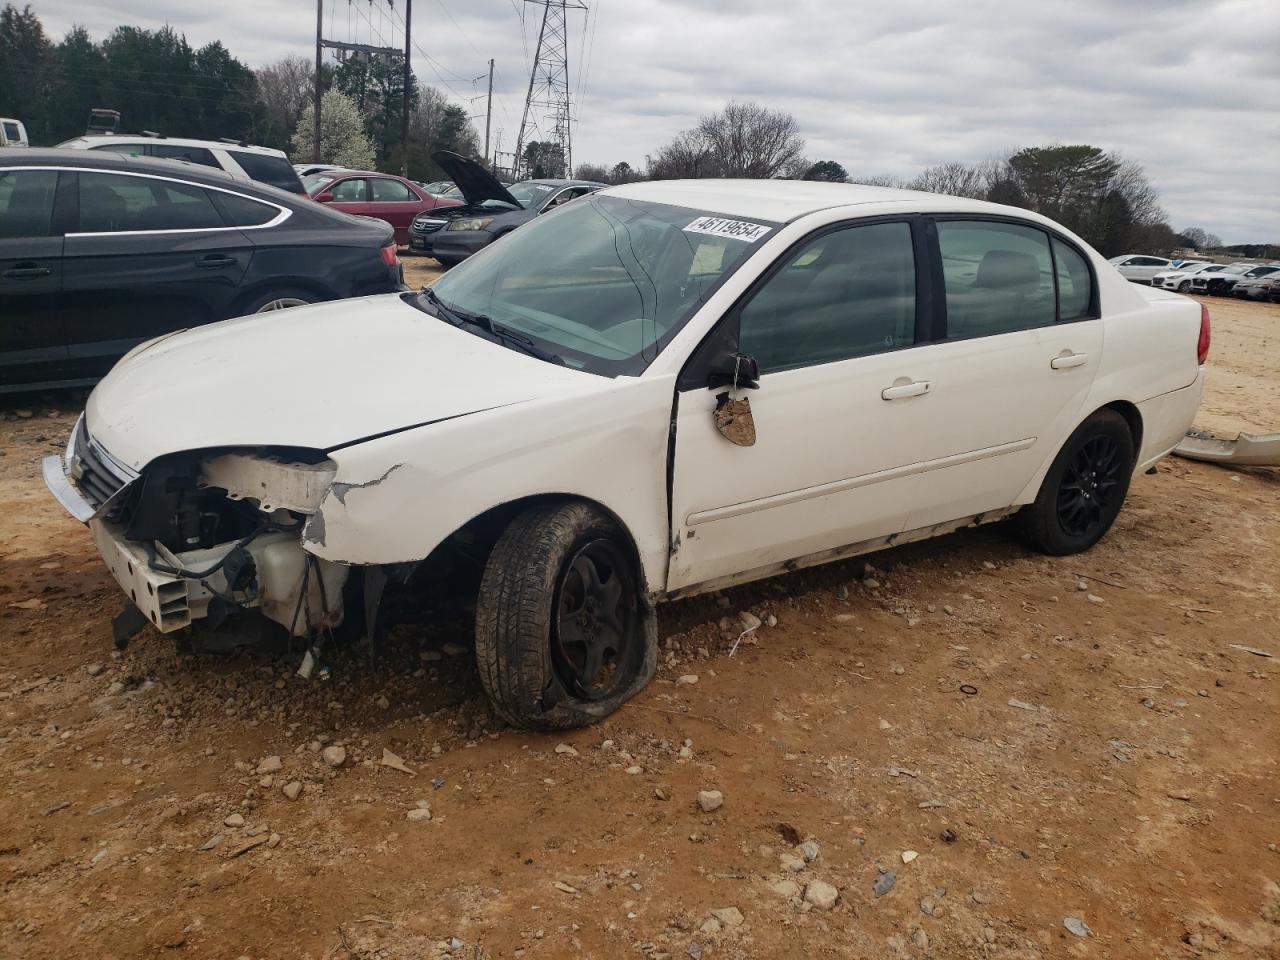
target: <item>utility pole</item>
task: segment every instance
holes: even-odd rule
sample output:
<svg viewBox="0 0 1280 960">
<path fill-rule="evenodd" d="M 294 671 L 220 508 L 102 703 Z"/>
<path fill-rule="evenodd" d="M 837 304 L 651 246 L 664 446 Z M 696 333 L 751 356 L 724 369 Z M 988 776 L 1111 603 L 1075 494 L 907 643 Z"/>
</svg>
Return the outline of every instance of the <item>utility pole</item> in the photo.
<svg viewBox="0 0 1280 960">
<path fill-rule="evenodd" d="M 312 163 L 321 163 L 321 111 L 322 89 L 322 28 L 323 0 L 317 0 L 316 38 L 315 57 L 315 80 L 313 105 L 314 121 L 313 155 Z"/>
<path fill-rule="evenodd" d="M 494 59 L 490 58 L 489 62 L 488 89 L 485 136 L 484 156 L 487 163 L 489 160 L 489 153 L 490 131 L 492 115 L 492 96 L 494 65 Z"/>
<path fill-rule="evenodd" d="M 405 15 L 405 36 L 403 74 L 402 138 L 402 153 L 401 176 L 407 178 L 408 172 L 409 138 L 409 117 L 411 97 L 410 83 L 411 75 L 410 52 L 411 32 L 412 0 L 406 0 Z"/>
<path fill-rule="evenodd" d="M 524 0 L 544 7 L 543 15 L 522 119 L 516 144 L 514 163 L 518 171 L 525 145 L 525 136 L 530 126 L 530 115 L 536 105 L 545 108 L 553 131 L 553 140 L 559 147 L 566 168 L 565 175 L 572 175 L 571 110 L 568 73 L 567 10 L 588 10 L 587 5 L 579 0 Z"/>
</svg>

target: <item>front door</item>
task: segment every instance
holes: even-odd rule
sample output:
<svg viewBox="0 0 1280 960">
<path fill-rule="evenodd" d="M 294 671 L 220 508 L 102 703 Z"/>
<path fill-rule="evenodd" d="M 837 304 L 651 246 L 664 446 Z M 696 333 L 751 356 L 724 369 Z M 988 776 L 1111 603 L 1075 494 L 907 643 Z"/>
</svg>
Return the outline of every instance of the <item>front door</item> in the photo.
<svg viewBox="0 0 1280 960">
<path fill-rule="evenodd" d="M 917 437 L 938 403 L 922 386 L 916 358 L 929 326 L 928 288 L 917 280 L 917 251 L 923 249 L 919 228 L 899 220 L 830 228 L 796 247 L 728 317 L 707 344 L 729 343 L 756 360 L 760 371 L 759 389 L 735 391 L 695 384 L 679 393 L 675 437 L 672 526 L 673 550 L 668 576 L 669 591 L 705 583 L 853 543 L 890 535 L 903 529 L 911 508 L 909 463 L 922 458 Z M 752 446 L 736 446 L 717 430 L 714 413 L 725 392 L 749 398 L 757 438 Z"/>
<path fill-rule="evenodd" d="M 79 177 L 79 230 L 67 234 L 64 251 L 64 298 L 70 361 L 77 377 L 100 377 L 133 345 L 162 334 L 234 316 L 236 298 L 254 248 L 242 232 L 227 226 L 204 188 L 164 178 L 82 170 Z"/>
<path fill-rule="evenodd" d="M 50 170 L 0 169 L 0 388 L 32 387 L 42 383 L 66 379 L 67 351 L 63 319 L 57 308 L 62 276 L 62 236 L 53 236 L 52 223 L 58 173 Z"/>
</svg>

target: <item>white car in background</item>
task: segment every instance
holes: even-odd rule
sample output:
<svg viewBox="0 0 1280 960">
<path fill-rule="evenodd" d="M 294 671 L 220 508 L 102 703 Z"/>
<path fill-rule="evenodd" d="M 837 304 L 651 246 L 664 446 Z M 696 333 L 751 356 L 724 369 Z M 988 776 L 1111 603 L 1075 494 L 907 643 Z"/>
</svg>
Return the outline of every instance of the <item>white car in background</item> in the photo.
<svg viewBox="0 0 1280 960">
<path fill-rule="evenodd" d="M 1180 265 L 1176 268 L 1156 274 L 1151 281 L 1151 285 L 1155 287 L 1174 290 L 1186 293 L 1190 288 L 1190 278 L 1201 273 L 1212 273 L 1222 271 L 1225 265 L 1201 262 Z"/>
<path fill-rule="evenodd" d="M 1109 262 L 1118 270 L 1123 277 L 1131 282 L 1149 284 L 1155 275 L 1173 268 L 1173 263 L 1168 259 L 1146 255 L 1123 255 L 1111 258 Z"/>
<path fill-rule="evenodd" d="M 265 183 L 296 194 L 307 195 L 301 180 L 283 151 L 230 140 L 213 141 L 148 135 L 130 135 L 114 134 L 77 137 L 60 143 L 59 147 L 92 150 L 105 150 L 130 156 L 144 156 L 172 159 L 221 169 L 237 179 Z"/>
<path fill-rule="evenodd" d="M 127 599 L 116 629 L 213 630 L 268 618 L 304 641 L 303 674 L 322 656 L 321 641 L 342 624 L 375 640 L 396 592 L 420 599 L 437 592 L 474 607 L 478 675 L 495 708 L 512 724 L 540 728 L 578 727 L 608 715 L 653 677 L 657 657 L 656 604 L 1013 516 L 1027 542 L 1053 556 L 1087 550 L 1112 527 L 1132 479 L 1179 443 L 1200 405 L 1209 340 L 1208 310 L 1183 296 L 1129 285 L 1077 236 L 1030 211 L 965 199 L 870 187 L 794 181 L 695 180 L 637 183 L 604 189 L 545 214 L 459 265 L 423 291 L 294 308 L 265 321 L 246 317 L 159 338 L 132 351 L 94 389 L 64 457 L 47 458 L 44 477 L 55 496 L 84 522 Z"/>
</svg>

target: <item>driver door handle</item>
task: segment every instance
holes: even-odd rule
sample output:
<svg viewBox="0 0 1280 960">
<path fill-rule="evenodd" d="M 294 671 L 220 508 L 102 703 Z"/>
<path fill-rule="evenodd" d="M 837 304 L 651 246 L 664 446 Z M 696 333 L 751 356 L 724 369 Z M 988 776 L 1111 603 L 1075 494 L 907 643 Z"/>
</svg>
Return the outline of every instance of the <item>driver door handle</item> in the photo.
<svg viewBox="0 0 1280 960">
<path fill-rule="evenodd" d="M 912 381 L 904 383 L 896 383 L 889 387 L 884 388 L 881 392 L 882 399 L 888 401 L 925 395 L 931 390 L 931 381 Z"/>
<path fill-rule="evenodd" d="M 1052 369 L 1067 369 L 1082 366 L 1088 361 L 1088 354 L 1080 353 L 1066 353 L 1052 359 L 1050 365 Z"/>
</svg>

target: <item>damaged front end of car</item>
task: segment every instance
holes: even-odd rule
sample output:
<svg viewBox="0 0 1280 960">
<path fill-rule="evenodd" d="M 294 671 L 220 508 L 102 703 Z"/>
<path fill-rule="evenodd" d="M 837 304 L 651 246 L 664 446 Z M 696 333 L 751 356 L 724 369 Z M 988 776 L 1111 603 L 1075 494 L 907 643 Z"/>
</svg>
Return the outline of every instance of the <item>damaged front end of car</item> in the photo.
<svg viewBox="0 0 1280 960">
<path fill-rule="evenodd" d="M 344 595 L 351 567 L 319 558 L 303 549 L 302 530 L 333 481 L 337 467 L 322 451 L 283 447 L 228 448 L 187 451 L 158 457 L 138 473 L 128 469 L 94 441 L 83 415 L 76 426 L 64 457 L 48 456 L 43 465 L 46 484 L 66 509 L 88 525 L 101 556 L 129 600 L 113 625 L 114 640 L 120 648 L 147 623 L 166 634 L 190 629 L 193 648 L 224 648 L 256 642 L 264 618 L 282 628 L 288 637 L 307 639 L 308 654 L 301 671 L 308 674 L 314 663 L 312 644 L 344 623 Z M 238 616 L 252 611 L 262 618 Z"/>
</svg>

